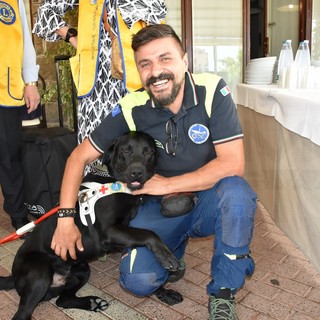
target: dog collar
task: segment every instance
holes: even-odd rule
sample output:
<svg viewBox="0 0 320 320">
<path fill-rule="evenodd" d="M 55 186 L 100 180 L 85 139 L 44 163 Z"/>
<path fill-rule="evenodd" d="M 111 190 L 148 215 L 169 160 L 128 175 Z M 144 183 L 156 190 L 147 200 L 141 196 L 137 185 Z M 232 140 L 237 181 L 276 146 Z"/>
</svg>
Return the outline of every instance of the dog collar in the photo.
<svg viewBox="0 0 320 320">
<path fill-rule="evenodd" d="M 96 201 L 103 197 L 116 193 L 123 193 L 132 194 L 131 190 L 125 186 L 122 182 L 117 181 L 112 183 L 102 184 L 94 182 L 85 182 L 81 184 L 81 187 L 84 187 L 85 189 L 80 190 L 78 194 L 78 198 L 80 215 L 81 222 L 86 226 L 88 226 L 87 218 L 91 220 L 92 225 L 94 224 L 96 219 L 94 209 Z"/>
</svg>

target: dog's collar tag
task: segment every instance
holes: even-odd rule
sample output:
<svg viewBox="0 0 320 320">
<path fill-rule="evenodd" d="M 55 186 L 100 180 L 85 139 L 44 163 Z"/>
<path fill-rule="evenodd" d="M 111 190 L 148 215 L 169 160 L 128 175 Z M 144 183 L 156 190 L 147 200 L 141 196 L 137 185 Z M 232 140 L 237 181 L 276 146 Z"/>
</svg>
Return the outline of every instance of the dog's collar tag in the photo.
<svg viewBox="0 0 320 320">
<path fill-rule="evenodd" d="M 102 184 L 94 182 L 85 182 L 81 184 L 81 187 L 84 187 L 85 189 L 79 191 L 78 195 L 78 199 L 80 211 L 80 218 L 83 225 L 88 226 L 87 219 L 88 217 L 91 221 L 92 225 L 94 224 L 96 219 L 94 209 L 96 201 L 103 197 L 116 193 L 126 193 L 130 194 L 132 193 L 130 189 L 124 186 L 122 182 L 117 181 L 112 183 Z"/>
</svg>

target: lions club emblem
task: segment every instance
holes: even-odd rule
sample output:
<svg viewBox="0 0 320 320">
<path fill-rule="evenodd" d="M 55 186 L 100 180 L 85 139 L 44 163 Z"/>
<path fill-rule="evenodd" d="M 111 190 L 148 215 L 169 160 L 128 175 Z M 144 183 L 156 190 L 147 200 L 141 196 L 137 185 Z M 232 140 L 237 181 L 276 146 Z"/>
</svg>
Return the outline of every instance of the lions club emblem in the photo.
<svg viewBox="0 0 320 320">
<path fill-rule="evenodd" d="M 1 22 L 7 25 L 10 25 L 14 23 L 16 19 L 16 15 L 14 10 L 12 7 L 12 6 L 5 2 L 1 1 L 0 2 L 0 22 Z"/>
</svg>

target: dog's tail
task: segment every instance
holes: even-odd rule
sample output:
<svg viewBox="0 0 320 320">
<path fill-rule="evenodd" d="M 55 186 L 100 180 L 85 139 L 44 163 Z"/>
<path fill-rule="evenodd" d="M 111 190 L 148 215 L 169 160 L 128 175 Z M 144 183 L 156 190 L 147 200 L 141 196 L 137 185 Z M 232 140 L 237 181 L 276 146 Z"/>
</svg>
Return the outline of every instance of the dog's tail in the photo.
<svg viewBox="0 0 320 320">
<path fill-rule="evenodd" d="M 12 276 L 8 276 L 6 277 L 0 277 L 0 290 L 9 290 L 14 289 L 14 281 Z"/>
</svg>

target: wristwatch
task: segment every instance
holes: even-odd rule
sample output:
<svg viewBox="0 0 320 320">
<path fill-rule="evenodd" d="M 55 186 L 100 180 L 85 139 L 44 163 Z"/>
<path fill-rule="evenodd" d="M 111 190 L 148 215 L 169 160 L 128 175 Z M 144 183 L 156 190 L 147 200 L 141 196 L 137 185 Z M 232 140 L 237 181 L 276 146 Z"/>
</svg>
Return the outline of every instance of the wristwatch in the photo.
<svg viewBox="0 0 320 320">
<path fill-rule="evenodd" d="M 70 38 L 73 37 L 77 36 L 78 32 L 77 33 L 77 29 L 73 28 L 69 28 L 67 31 L 67 33 L 65 39 L 66 42 L 69 42 Z"/>
</svg>

